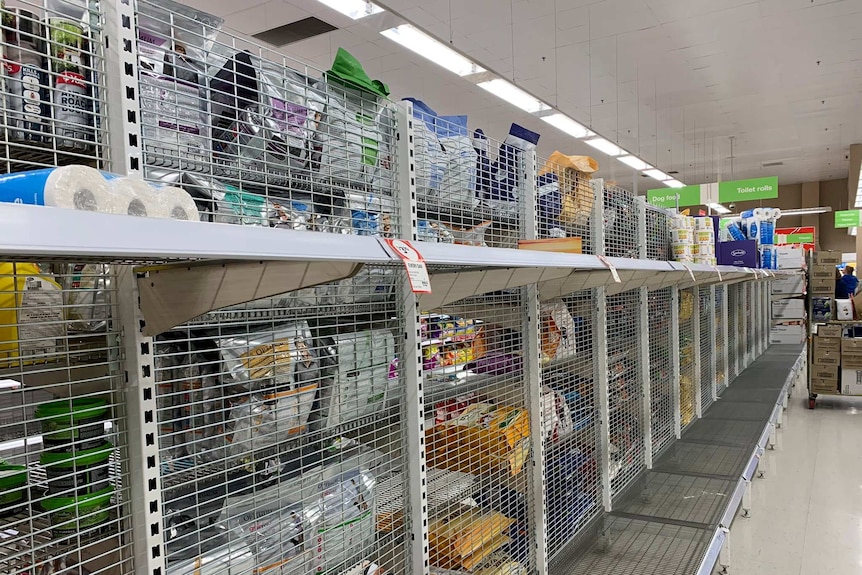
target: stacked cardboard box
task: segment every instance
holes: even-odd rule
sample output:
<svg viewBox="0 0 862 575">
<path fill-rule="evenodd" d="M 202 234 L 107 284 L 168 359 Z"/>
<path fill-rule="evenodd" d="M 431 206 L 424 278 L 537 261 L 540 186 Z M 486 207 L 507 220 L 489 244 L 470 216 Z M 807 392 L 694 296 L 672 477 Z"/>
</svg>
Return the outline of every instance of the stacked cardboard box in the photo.
<svg viewBox="0 0 862 575">
<path fill-rule="evenodd" d="M 840 336 L 841 331 L 839 326 L 820 326 L 813 340 L 812 364 L 811 369 L 811 389 L 812 393 L 835 394 L 839 393 L 839 367 L 841 359 L 842 340 Z"/>
<path fill-rule="evenodd" d="M 804 319 L 805 315 L 805 309 L 804 300 L 800 299 L 779 299 L 772 302 L 772 320 Z"/>
<path fill-rule="evenodd" d="M 841 361 L 841 393 L 847 395 L 862 395 L 862 338 L 842 338 Z"/>
<path fill-rule="evenodd" d="M 813 260 L 809 274 L 809 282 L 808 291 L 812 296 L 833 297 L 835 292 L 836 282 L 836 266 L 841 263 L 842 259 L 841 254 L 837 252 L 815 252 L 813 256 Z"/>
<path fill-rule="evenodd" d="M 803 295 L 805 290 L 805 275 L 801 272 L 797 274 L 783 276 L 771 282 L 773 295 L 788 296 L 799 295 Z"/>
<path fill-rule="evenodd" d="M 774 322 L 771 328 L 768 341 L 772 344 L 791 344 L 795 345 L 800 344 L 804 341 L 805 335 L 805 331 L 804 320 L 799 319 L 795 320 L 783 320 L 778 322 Z"/>
</svg>

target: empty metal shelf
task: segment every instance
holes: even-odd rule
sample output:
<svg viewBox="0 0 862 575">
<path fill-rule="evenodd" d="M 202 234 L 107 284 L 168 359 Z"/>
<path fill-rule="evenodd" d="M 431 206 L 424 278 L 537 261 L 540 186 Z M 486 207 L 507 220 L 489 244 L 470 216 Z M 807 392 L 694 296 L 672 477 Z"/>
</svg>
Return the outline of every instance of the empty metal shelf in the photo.
<svg viewBox="0 0 862 575">
<path fill-rule="evenodd" d="M 630 516 L 636 515 L 645 520 L 660 519 L 670 523 L 687 524 L 691 526 L 712 527 L 716 526 L 727 505 L 728 499 L 736 485 L 736 481 L 713 478 L 658 472 L 648 473 L 640 489 L 634 490 L 628 501 L 614 509 L 613 513 Z"/>
</svg>

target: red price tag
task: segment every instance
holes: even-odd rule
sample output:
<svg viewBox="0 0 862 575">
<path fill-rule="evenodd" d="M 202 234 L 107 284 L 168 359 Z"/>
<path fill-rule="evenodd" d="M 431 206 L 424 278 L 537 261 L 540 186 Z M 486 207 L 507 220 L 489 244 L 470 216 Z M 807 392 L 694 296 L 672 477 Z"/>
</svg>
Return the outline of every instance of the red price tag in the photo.
<svg viewBox="0 0 862 575">
<path fill-rule="evenodd" d="M 397 256 L 401 258 L 405 266 L 413 293 L 431 293 L 431 288 L 430 279 L 424 259 L 417 249 L 409 241 L 397 239 L 384 239 L 390 248 Z"/>
</svg>

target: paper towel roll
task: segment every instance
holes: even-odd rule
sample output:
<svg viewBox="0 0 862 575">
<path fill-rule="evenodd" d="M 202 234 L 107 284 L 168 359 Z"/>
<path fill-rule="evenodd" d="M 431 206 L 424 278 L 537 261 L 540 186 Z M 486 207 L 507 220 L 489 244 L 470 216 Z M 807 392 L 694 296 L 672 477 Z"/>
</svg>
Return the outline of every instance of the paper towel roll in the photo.
<svg viewBox="0 0 862 575">
<path fill-rule="evenodd" d="M 98 170 L 84 166 L 73 165 L 61 167 L 29 171 L 10 174 L 0 177 L 0 202 L 7 202 L 49 206 L 88 211 L 110 212 L 110 192 L 106 180 Z"/>
<path fill-rule="evenodd" d="M 686 244 L 672 244 L 672 250 L 674 255 L 677 260 L 681 256 L 692 256 L 693 254 L 692 245 Z"/>
<path fill-rule="evenodd" d="M 672 229 L 672 241 L 676 244 L 690 244 L 694 242 L 694 237 L 692 231 L 688 229 L 682 228 L 684 229 Z"/>
<path fill-rule="evenodd" d="M 712 266 L 716 265 L 716 258 L 713 256 L 694 256 L 694 263 L 698 264 L 707 265 L 712 265 Z"/>
<path fill-rule="evenodd" d="M 675 215 L 671 220 L 671 225 L 672 229 L 686 229 L 687 225 L 686 221 L 685 216 L 681 215 Z"/>
<path fill-rule="evenodd" d="M 195 203 L 191 196 L 184 190 L 180 188 L 172 186 L 157 187 L 154 200 L 155 204 L 155 217 L 171 219 L 194 221 L 199 221 L 200 217 Z"/>
<path fill-rule="evenodd" d="M 156 210 L 155 191 L 151 186 L 144 181 L 136 178 L 116 177 L 108 180 L 112 197 L 113 213 L 118 214 L 142 217 L 155 217 Z"/>
<path fill-rule="evenodd" d="M 715 256 L 715 249 L 714 244 L 696 244 L 693 246 L 692 253 L 696 256 Z"/>
<path fill-rule="evenodd" d="M 700 244 L 714 244 L 715 237 L 713 230 L 696 230 L 694 236 L 694 242 Z"/>
<path fill-rule="evenodd" d="M 774 208 L 773 210 L 772 208 L 771 218 L 775 221 L 777 221 L 781 216 L 781 210 L 778 208 Z"/>
</svg>

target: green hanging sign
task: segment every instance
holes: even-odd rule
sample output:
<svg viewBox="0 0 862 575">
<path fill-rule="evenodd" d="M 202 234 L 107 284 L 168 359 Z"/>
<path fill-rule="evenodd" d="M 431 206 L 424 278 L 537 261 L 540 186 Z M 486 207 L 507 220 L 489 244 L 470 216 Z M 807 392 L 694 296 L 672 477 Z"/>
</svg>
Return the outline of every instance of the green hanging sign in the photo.
<svg viewBox="0 0 862 575">
<path fill-rule="evenodd" d="M 772 199 L 778 197 L 778 177 L 767 177 L 746 180 L 723 182 L 719 182 L 718 187 L 718 203 L 748 201 L 753 200 Z"/>
<path fill-rule="evenodd" d="M 665 188 L 648 190 L 647 195 L 647 202 L 654 206 L 665 208 L 670 208 L 694 206 L 701 205 L 701 185 L 692 185 L 677 189 L 669 188 Z"/>
<path fill-rule="evenodd" d="M 834 228 L 848 228 L 862 226 L 862 210 L 848 210 L 844 211 L 835 211 L 835 219 Z"/>
</svg>

